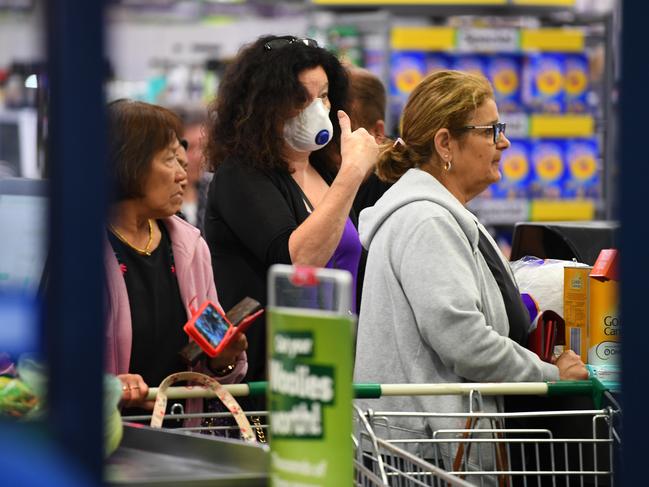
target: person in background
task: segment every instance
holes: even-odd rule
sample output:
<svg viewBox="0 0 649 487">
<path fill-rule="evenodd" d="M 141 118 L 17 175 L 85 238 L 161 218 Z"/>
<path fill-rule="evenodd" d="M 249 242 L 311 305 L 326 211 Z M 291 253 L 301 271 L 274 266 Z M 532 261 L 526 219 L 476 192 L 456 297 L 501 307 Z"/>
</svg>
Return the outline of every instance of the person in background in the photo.
<svg viewBox="0 0 649 487">
<path fill-rule="evenodd" d="M 182 205 L 187 183 L 187 173 L 178 158 L 181 121 L 173 112 L 155 105 L 123 99 L 108 104 L 108 119 L 109 171 L 117 195 L 110 209 L 105 242 L 106 294 L 106 371 L 116 375 L 123 383 L 123 406 L 152 409 L 152 402 L 145 402 L 149 385 L 158 385 L 167 375 L 187 369 L 177 354 L 189 341 L 182 327 L 191 316 L 190 305 L 197 306 L 208 299 L 218 305 L 208 247 L 197 229 L 175 215 Z M 219 356 L 199 362 L 197 370 L 216 377 L 224 383 L 239 382 L 246 372 L 246 337 L 242 334 Z M 200 400 L 189 400 L 188 411 L 201 411 Z"/>
<path fill-rule="evenodd" d="M 372 206 L 360 214 L 360 237 L 368 253 L 358 330 L 354 381 L 359 382 L 394 383 L 432 383 L 534 381 L 587 378 L 588 373 L 583 363 L 573 351 L 564 352 L 554 363 L 546 363 L 524 346 L 529 320 L 508 264 L 485 229 L 464 205 L 501 178 L 499 163 L 502 154 L 509 146 L 489 82 L 483 77 L 457 71 L 440 71 L 428 76 L 414 89 L 404 109 L 402 120 L 402 138 L 383 145 L 376 171 L 383 180 L 397 182 Z M 431 411 L 455 413 L 469 411 L 468 397 L 454 395 L 434 397 L 386 397 L 361 406 L 390 411 Z M 424 420 L 403 418 L 398 425 L 428 437 L 435 430 L 465 428 L 465 418 L 432 418 Z M 502 404 L 501 398 L 483 397 L 483 411 L 488 412 L 499 410 Z M 442 453 L 448 469 L 455 453 L 448 449 Z M 490 462 L 488 458 L 475 459 L 475 448 L 469 461 L 477 469 L 476 461 Z"/>
<path fill-rule="evenodd" d="M 378 145 L 385 141 L 385 113 L 387 100 L 385 87 L 379 78 L 368 70 L 352 66 L 346 66 L 349 79 L 348 102 L 351 124 L 353 131 L 363 126 L 375 139 Z M 392 184 L 379 179 L 373 167 L 359 188 L 353 203 L 353 209 L 357 215 L 365 208 L 373 205 Z M 364 277 L 367 252 L 363 249 L 362 256 L 359 266 L 356 294 L 359 305 L 358 310 L 362 304 L 362 285 Z"/>
<path fill-rule="evenodd" d="M 179 156 L 182 162 L 186 163 L 187 184 L 183 199 L 183 204 L 181 208 L 181 216 L 200 230 L 204 236 L 204 219 L 207 200 L 207 191 L 212 178 L 212 172 L 206 172 L 203 157 L 204 145 L 204 118 L 197 113 L 189 112 L 181 112 L 183 121 L 184 129 Z"/>
<path fill-rule="evenodd" d="M 265 36 L 243 48 L 228 68 L 221 82 L 216 99 L 210 110 L 206 156 L 214 175 L 209 192 L 205 225 L 206 237 L 211 250 L 215 281 L 223 303 L 227 308 L 247 295 L 263 303 L 267 302 L 266 278 L 269 267 L 276 263 L 345 269 L 352 273 L 355 285 L 361 251 L 352 204 L 358 188 L 376 162 L 378 144 L 365 129 L 351 130 L 349 118 L 344 111 L 348 86 L 346 71 L 335 56 L 310 39 L 301 39 L 291 36 Z M 261 320 L 249 329 L 249 367 L 248 380 L 266 379 L 266 325 Z"/>
<path fill-rule="evenodd" d="M 349 114 L 353 131 L 363 126 L 374 138 L 379 145 L 385 141 L 385 113 L 387 100 L 385 87 L 379 78 L 371 72 L 365 69 L 356 67 L 348 67 L 349 81 Z M 353 206 L 354 210 L 358 215 L 365 208 L 373 205 L 392 184 L 380 180 L 372 170 L 359 188 Z"/>
</svg>

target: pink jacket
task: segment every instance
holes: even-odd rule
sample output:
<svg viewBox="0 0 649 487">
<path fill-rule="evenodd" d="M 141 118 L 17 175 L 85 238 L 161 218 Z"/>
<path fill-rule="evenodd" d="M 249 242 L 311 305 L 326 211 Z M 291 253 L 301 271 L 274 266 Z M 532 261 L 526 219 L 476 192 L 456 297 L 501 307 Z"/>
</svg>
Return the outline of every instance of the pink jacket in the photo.
<svg viewBox="0 0 649 487">
<path fill-rule="evenodd" d="M 195 309 L 207 299 L 218 304 L 218 300 L 212 271 L 210 254 L 206 242 L 201 238 L 199 230 L 177 216 L 173 216 L 163 220 L 170 236 L 181 298 L 187 310 L 188 319 L 191 315 L 189 308 L 190 302 Z M 109 243 L 106 238 L 104 256 L 107 286 L 106 293 L 106 371 L 115 375 L 128 373 L 132 342 L 131 315 L 126 285 L 116 258 Z M 219 382 L 226 383 L 241 382 L 247 371 L 247 358 L 245 352 L 238 357 L 235 369 L 230 374 L 218 378 Z M 191 400 L 188 405 L 190 412 L 200 411 L 200 400 L 196 401 Z M 202 362 L 199 362 L 196 371 L 212 375 Z M 147 384 L 152 387 L 159 384 Z"/>
</svg>

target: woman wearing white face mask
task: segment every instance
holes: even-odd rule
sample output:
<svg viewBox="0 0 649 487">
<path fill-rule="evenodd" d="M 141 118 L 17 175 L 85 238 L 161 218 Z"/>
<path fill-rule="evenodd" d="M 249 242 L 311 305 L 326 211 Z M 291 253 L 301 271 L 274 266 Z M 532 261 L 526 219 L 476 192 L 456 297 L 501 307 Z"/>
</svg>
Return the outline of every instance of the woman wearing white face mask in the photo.
<svg viewBox="0 0 649 487">
<path fill-rule="evenodd" d="M 207 159 L 215 174 L 210 190 L 205 222 L 206 238 L 210 247 L 219 299 L 226 309 L 247 295 L 266 303 L 266 273 L 271 264 L 280 263 L 347 269 L 356 278 L 361 251 L 352 204 L 359 186 L 377 161 L 378 145 L 363 128 L 352 133 L 348 116 L 343 111 L 347 94 L 347 74 L 337 59 L 310 39 L 268 36 L 261 38 L 241 51 L 224 76 L 215 102 L 210 110 L 211 123 L 207 133 Z M 248 380 L 266 379 L 266 334 L 264 325 L 260 322 L 248 330 Z M 336 152 L 342 157 L 340 169 L 335 171 Z"/>
</svg>

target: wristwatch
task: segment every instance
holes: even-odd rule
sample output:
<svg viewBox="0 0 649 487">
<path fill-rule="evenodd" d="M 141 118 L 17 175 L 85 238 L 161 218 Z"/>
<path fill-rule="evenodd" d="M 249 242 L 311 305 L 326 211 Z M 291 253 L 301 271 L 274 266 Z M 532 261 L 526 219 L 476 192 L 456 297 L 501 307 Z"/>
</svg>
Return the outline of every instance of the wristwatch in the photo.
<svg viewBox="0 0 649 487">
<path fill-rule="evenodd" d="M 230 364 L 220 369 L 214 369 L 210 367 L 208 362 L 208 368 L 217 376 L 224 376 L 230 373 L 235 369 L 236 365 L 237 364 Z"/>
</svg>

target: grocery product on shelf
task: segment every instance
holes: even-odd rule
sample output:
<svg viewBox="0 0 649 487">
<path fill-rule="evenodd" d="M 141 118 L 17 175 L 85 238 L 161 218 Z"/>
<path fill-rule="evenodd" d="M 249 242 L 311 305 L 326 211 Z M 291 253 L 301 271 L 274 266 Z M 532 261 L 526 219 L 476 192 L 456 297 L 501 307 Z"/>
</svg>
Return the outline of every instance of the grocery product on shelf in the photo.
<svg viewBox="0 0 649 487">
<path fill-rule="evenodd" d="M 500 162 L 501 173 L 502 177 L 499 182 L 491 186 L 490 191 L 490 196 L 497 198 L 506 198 L 510 199 L 519 198 L 527 198 L 529 195 L 529 189 L 530 179 L 532 174 L 530 162 L 529 145 L 526 140 L 516 139 L 511 139 L 511 148 L 503 152 Z"/>
<path fill-rule="evenodd" d="M 564 90 L 564 55 L 560 53 L 540 53 L 526 56 L 523 71 L 523 100 L 529 111 L 543 113 L 562 113 L 565 107 Z"/>
<path fill-rule="evenodd" d="M 587 99 L 589 88 L 589 63 L 586 54 L 571 54 L 565 56 L 564 60 L 565 72 L 564 78 L 565 106 L 566 112 L 573 113 L 584 113 L 588 111 Z"/>
<path fill-rule="evenodd" d="M 530 157 L 532 164 L 533 173 L 530 184 L 531 194 L 532 197 L 541 198 L 558 199 L 561 195 L 566 172 L 564 158 L 564 141 L 558 140 L 545 140 L 541 139 L 533 142 L 530 151 Z"/>
<path fill-rule="evenodd" d="M 487 58 L 487 62 L 486 75 L 492 84 L 494 92 L 495 100 L 501 113 L 519 112 L 523 109 L 521 97 L 521 60 L 520 56 L 507 54 L 495 54 Z"/>
<path fill-rule="evenodd" d="M 592 198 L 596 199 L 601 197 L 601 169 L 599 166 L 599 153 L 597 139 L 574 139 L 566 142 L 565 151 L 565 162 L 570 175 L 565 180 L 562 196 L 568 198 Z"/>
</svg>

